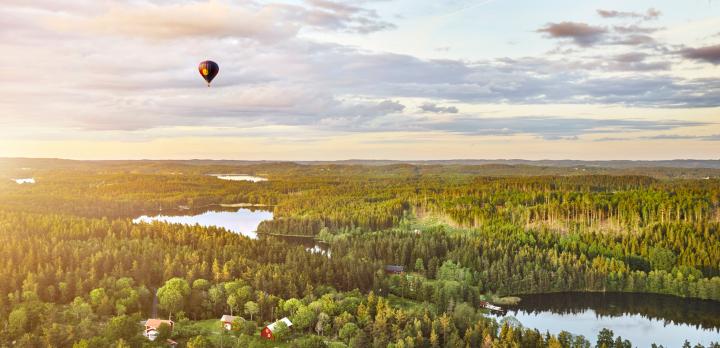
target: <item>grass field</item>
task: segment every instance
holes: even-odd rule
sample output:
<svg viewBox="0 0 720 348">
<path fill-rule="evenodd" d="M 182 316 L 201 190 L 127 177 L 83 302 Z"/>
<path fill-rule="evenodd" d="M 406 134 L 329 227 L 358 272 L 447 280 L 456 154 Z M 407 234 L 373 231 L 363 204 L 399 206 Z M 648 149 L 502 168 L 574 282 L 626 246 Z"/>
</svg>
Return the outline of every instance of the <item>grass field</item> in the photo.
<svg viewBox="0 0 720 348">
<path fill-rule="evenodd" d="M 173 338 L 180 343 L 185 343 L 190 339 L 198 335 L 202 335 L 210 340 L 214 347 L 229 347 L 272 348 L 283 348 L 290 347 L 290 343 L 266 340 L 260 337 L 260 329 L 252 336 L 229 332 L 223 329 L 217 319 L 207 319 L 209 320 L 191 321 L 181 321 L 177 322 Z M 291 330 L 288 340 L 306 337 L 306 333 L 299 333 Z M 327 339 L 327 343 L 336 342 L 331 339 Z"/>
</svg>

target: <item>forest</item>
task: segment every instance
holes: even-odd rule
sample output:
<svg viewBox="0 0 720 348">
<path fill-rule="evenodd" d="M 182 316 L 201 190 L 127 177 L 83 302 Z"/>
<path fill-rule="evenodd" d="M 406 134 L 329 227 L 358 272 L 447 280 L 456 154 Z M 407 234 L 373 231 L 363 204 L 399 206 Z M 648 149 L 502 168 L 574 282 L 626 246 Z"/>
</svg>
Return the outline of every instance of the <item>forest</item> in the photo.
<svg viewBox="0 0 720 348">
<path fill-rule="evenodd" d="M 517 295 L 568 291 L 652 293 L 720 302 L 720 178 L 703 176 L 712 170 L 651 168 L 644 174 L 637 168 L 538 167 L 527 165 L 390 164 L 384 165 L 275 163 L 93 162 L 17 160 L 0 160 L 0 343 L 0 347 L 160 347 L 167 337 L 186 347 L 603 347 L 632 347 L 632 343 L 606 329 L 589 338 L 564 331 L 554 335 L 490 317 L 480 303 Z M 159 223 L 132 223 L 132 219 L 141 214 L 235 203 L 261 204 L 271 207 L 274 218 L 258 225 L 259 239 L 251 239 L 219 228 Z M 142 336 L 139 322 L 153 315 L 154 310 L 178 323 L 174 329 L 161 332 L 162 339 L 151 342 Z M 304 236 L 326 243 L 332 255 L 309 252 L 304 246 L 288 242 L 283 236 Z M 259 339 L 258 329 L 282 317 L 289 317 L 294 326 L 279 329 L 274 342 Z M 224 181 L 209 175 L 215 173 L 241 173 L 269 178 L 264 182 Z M 227 332 L 214 326 L 224 313 L 243 317 Z M 384 265 L 403 265 L 406 275 L 386 274 Z M 13 178 L 34 177 L 36 184 L 16 184 Z M 688 336 L 688 346 L 703 347 Z"/>
</svg>

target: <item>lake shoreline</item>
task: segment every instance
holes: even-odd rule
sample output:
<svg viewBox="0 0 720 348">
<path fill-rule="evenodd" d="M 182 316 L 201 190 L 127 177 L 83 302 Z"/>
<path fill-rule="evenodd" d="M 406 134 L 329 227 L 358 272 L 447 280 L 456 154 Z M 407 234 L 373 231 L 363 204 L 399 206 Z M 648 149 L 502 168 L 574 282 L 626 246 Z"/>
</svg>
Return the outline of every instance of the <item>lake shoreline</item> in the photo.
<svg viewBox="0 0 720 348">
<path fill-rule="evenodd" d="M 515 318 L 525 327 L 558 334 L 562 330 L 584 335 L 591 340 L 601 328 L 608 328 L 618 335 L 630 340 L 636 347 L 645 347 L 655 343 L 673 347 L 682 345 L 685 338 L 689 338 L 696 344 L 700 339 L 704 345 L 720 339 L 720 319 L 717 315 L 720 311 L 720 302 L 710 300 L 687 298 L 663 294 L 608 292 L 560 292 L 520 295 L 522 301 L 516 305 L 502 306 L 507 311 L 505 315 L 493 315 L 499 319 L 506 318 Z"/>
<path fill-rule="evenodd" d="M 529 293 L 509 294 L 500 297 L 517 297 L 521 298 L 524 296 L 547 295 L 566 294 L 610 294 L 608 295 L 617 294 L 649 295 L 660 296 L 666 296 L 682 300 L 705 301 L 713 303 L 720 304 L 720 301 L 696 297 L 678 296 L 680 295 L 651 292 L 633 292 L 619 291 L 597 290 L 571 290 L 551 291 L 547 291 L 535 293 Z"/>
</svg>

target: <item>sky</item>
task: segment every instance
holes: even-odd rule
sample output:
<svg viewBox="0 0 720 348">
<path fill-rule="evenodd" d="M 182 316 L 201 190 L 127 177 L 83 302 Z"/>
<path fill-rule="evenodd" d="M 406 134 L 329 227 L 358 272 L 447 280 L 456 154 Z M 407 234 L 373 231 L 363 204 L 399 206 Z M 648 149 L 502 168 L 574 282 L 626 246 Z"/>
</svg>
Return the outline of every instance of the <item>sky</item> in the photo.
<svg viewBox="0 0 720 348">
<path fill-rule="evenodd" d="M 53 157 L 77 159 L 244 159 L 248 160 L 433 159 L 573 159 L 596 160 L 631 159 L 720 159 L 720 0 L 618 1 L 536 0 L 256 0 L 240 1 L 218 0 L 2 0 L 0 10 L 0 157 Z M 207 58 L 217 62 L 221 71 L 208 89 L 196 67 Z"/>
</svg>

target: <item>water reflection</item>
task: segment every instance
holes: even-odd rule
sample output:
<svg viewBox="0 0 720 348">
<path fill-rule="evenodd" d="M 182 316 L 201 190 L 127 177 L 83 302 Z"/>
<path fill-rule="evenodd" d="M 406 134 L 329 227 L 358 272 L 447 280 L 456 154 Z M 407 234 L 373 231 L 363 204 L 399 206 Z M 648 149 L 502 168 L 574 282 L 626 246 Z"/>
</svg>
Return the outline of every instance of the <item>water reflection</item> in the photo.
<svg viewBox="0 0 720 348">
<path fill-rule="evenodd" d="M 222 180 L 239 181 L 243 181 L 258 182 L 267 181 L 268 179 L 266 178 L 255 176 L 243 174 L 208 174 L 211 176 L 217 177 L 217 178 Z"/>
<path fill-rule="evenodd" d="M 312 237 L 305 237 L 273 235 L 258 235 L 257 229 L 261 221 L 273 220 L 273 212 L 262 206 L 251 206 L 247 204 L 230 204 L 228 205 L 215 205 L 200 207 L 180 207 L 176 209 L 163 211 L 162 214 L 153 216 L 143 215 L 134 219 L 133 223 L 149 223 L 157 221 L 180 224 L 220 227 L 232 232 L 238 233 L 254 239 L 261 238 L 278 238 L 290 244 L 304 246 L 308 252 L 327 256 L 331 256 L 328 244 L 316 240 Z"/>
<path fill-rule="evenodd" d="M 36 183 L 36 182 L 34 178 L 20 178 L 16 179 L 11 179 L 14 181 L 18 184 L 32 184 Z"/>
<path fill-rule="evenodd" d="M 516 306 L 508 306 L 508 316 L 516 317 L 525 327 L 537 329 L 542 332 L 549 331 L 556 334 L 563 330 L 576 334 L 582 334 L 591 341 L 595 340 L 598 332 L 604 328 L 612 329 L 616 336 L 620 335 L 625 339 L 629 339 L 636 347 L 646 347 L 654 343 L 662 344 L 668 347 L 681 346 L 686 338 L 693 343 L 707 344 L 720 341 L 720 303 L 712 301 L 686 299 L 670 296 L 650 294 L 614 293 L 558 293 L 553 294 L 523 295 L 521 303 Z"/>
<path fill-rule="evenodd" d="M 327 256 L 328 258 L 332 256 L 331 255 L 330 245 L 324 242 L 316 240 L 312 236 L 306 237 L 291 236 L 271 235 L 266 235 L 260 234 L 260 238 L 275 238 L 280 239 L 287 243 L 294 245 L 299 245 L 305 247 L 305 250 L 311 253 L 316 254 Z"/>
<path fill-rule="evenodd" d="M 179 215 L 177 210 L 174 214 L 167 214 L 152 216 L 143 215 L 133 220 L 134 223 L 159 221 L 169 223 L 192 225 L 198 225 L 206 227 L 214 226 L 223 228 L 229 231 L 241 234 L 253 239 L 257 238 L 257 228 L 262 221 L 272 220 L 274 214 L 270 211 L 258 209 L 234 208 L 227 208 L 217 207 L 201 213 L 193 214 L 191 209 L 187 209 L 185 214 Z"/>
</svg>

